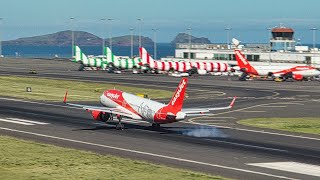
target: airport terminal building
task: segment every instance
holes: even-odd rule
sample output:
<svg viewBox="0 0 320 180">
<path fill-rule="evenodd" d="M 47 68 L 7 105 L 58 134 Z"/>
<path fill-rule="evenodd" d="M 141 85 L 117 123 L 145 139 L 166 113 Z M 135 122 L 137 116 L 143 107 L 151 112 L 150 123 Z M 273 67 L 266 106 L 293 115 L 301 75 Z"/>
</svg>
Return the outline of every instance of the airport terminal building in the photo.
<svg viewBox="0 0 320 180">
<path fill-rule="evenodd" d="M 253 64 L 258 63 L 262 64 L 285 63 L 290 63 L 305 64 L 314 66 L 320 68 L 320 51 L 316 48 L 311 48 L 307 46 L 302 46 L 297 43 L 294 38 L 294 30 L 290 28 L 280 26 L 272 29 L 271 31 L 272 35 L 269 44 L 247 44 L 241 45 L 242 51 L 248 60 L 253 62 Z M 185 43 L 183 44 L 177 44 L 175 52 L 175 58 L 162 58 L 162 60 L 198 60 L 211 61 L 213 60 L 226 61 L 232 64 L 235 63 L 234 46 L 225 44 L 203 44 Z"/>
</svg>

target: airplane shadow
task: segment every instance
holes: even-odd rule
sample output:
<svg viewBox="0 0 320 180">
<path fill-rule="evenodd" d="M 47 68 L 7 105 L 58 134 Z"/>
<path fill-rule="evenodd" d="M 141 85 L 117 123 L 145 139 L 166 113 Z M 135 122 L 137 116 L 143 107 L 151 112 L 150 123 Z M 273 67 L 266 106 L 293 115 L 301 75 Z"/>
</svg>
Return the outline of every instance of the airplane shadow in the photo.
<svg viewBox="0 0 320 180">
<path fill-rule="evenodd" d="M 141 130 L 158 132 L 160 134 L 178 134 L 183 135 L 187 132 L 189 131 L 201 129 L 204 130 L 208 130 L 217 129 L 210 127 L 201 125 L 193 126 L 168 126 L 168 124 L 164 125 L 165 126 L 160 126 L 160 128 L 156 129 L 154 128 L 150 125 L 145 125 L 133 124 L 124 122 L 124 129 L 122 130 L 128 130 L 133 129 Z M 115 127 L 117 123 L 117 122 L 108 122 L 104 124 L 99 124 L 93 127 L 83 128 L 77 129 L 72 130 L 74 131 L 93 131 L 106 130 L 110 130 L 120 131 L 115 129 L 117 128 Z M 223 128 L 219 128 L 220 130 L 225 129 Z"/>
</svg>

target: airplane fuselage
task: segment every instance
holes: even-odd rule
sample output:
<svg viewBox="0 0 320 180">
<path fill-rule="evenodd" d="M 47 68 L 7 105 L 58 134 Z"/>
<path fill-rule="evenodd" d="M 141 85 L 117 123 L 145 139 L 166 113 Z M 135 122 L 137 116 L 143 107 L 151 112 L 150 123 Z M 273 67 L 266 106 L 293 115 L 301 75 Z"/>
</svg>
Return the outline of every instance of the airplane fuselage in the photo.
<svg viewBox="0 0 320 180">
<path fill-rule="evenodd" d="M 151 61 L 148 63 L 151 69 L 156 69 L 162 71 L 167 71 L 172 70 L 180 72 L 185 72 L 195 67 L 196 68 L 200 70 L 204 70 L 208 72 L 226 72 L 230 70 L 230 69 L 226 63 L 208 62 L 183 62 L 165 61 Z"/>
<path fill-rule="evenodd" d="M 182 112 L 176 112 L 172 111 L 172 112 L 168 109 L 166 104 L 164 104 L 144 98 L 128 93 L 117 90 L 106 90 L 100 97 L 100 101 L 102 105 L 111 108 L 117 108 L 129 114 L 133 114 L 133 119 L 139 120 L 143 120 L 152 123 L 156 123 L 160 124 L 164 123 L 168 123 L 185 119 L 186 115 Z"/>
<path fill-rule="evenodd" d="M 311 77 L 320 75 L 320 71 L 312 67 L 306 66 L 296 66 L 292 65 L 294 66 L 256 66 L 254 67 L 257 73 L 251 73 L 253 74 L 261 76 L 267 76 L 271 74 L 276 77 L 279 77 L 285 74 L 292 72 L 292 74 L 297 75 L 301 75 L 304 77 Z"/>
<path fill-rule="evenodd" d="M 320 71 L 313 67 L 309 66 L 298 66 L 294 65 L 288 66 L 251 66 L 249 62 L 244 56 L 239 49 L 235 49 L 235 54 L 238 66 L 240 70 L 247 74 L 249 74 L 261 76 L 265 76 L 280 77 L 284 77 L 284 78 L 292 76 L 293 78 L 298 80 L 302 80 L 303 78 L 316 76 L 320 75 Z"/>
</svg>

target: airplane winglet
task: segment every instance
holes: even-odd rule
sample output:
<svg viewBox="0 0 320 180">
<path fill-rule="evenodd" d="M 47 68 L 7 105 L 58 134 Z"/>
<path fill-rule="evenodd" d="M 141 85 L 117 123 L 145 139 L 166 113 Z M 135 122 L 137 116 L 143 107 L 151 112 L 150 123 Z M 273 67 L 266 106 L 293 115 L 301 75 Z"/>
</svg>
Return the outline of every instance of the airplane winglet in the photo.
<svg viewBox="0 0 320 180">
<path fill-rule="evenodd" d="M 237 97 L 238 96 L 234 96 L 233 100 L 232 101 L 229 106 L 231 109 L 234 105 L 235 101 Z"/>
<path fill-rule="evenodd" d="M 66 91 L 63 102 L 64 103 L 66 104 L 67 100 L 68 90 L 66 90 Z"/>
</svg>

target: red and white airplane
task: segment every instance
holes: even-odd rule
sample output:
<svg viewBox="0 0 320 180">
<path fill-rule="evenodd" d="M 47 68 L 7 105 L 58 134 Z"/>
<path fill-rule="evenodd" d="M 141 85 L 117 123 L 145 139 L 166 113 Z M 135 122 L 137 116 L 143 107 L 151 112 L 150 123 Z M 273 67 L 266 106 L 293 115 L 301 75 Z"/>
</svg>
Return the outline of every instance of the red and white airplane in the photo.
<svg viewBox="0 0 320 180">
<path fill-rule="evenodd" d="M 193 69 L 196 68 L 197 72 L 200 74 L 205 74 L 208 72 L 227 72 L 231 70 L 227 63 L 213 62 L 203 62 L 205 61 L 190 62 L 166 61 L 154 60 L 151 56 L 146 50 L 146 49 L 142 47 L 143 48 L 139 48 L 140 53 L 140 57 L 145 64 L 146 65 L 148 65 L 150 69 L 162 71 L 168 71 L 173 70 L 179 72 L 184 72 L 182 73 L 189 72 Z"/>
<path fill-rule="evenodd" d="M 267 66 L 269 65 L 261 66 L 252 66 L 249 62 L 244 56 L 241 52 L 240 49 L 236 48 L 235 51 L 235 55 L 239 68 L 239 70 L 243 72 L 242 77 L 241 75 L 240 80 L 246 80 L 247 75 L 268 76 L 274 77 L 273 78 L 273 79 L 278 78 L 282 78 L 280 79 L 285 80 L 289 78 L 292 78 L 296 80 L 302 80 L 309 77 L 313 77 L 318 76 L 320 75 L 320 71 L 317 69 L 313 67 L 309 66 L 298 66 L 294 65 L 286 66 Z M 232 41 L 233 43 L 237 48 L 240 43 L 238 40 L 233 38 Z"/>
<path fill-rule="evenodd" d="M 108 90 L 104 91 L 100 98 L 100 102 L 103 106 L 91 106 L 78 104 L 68 103 L 67 98 L 68 90 L 66 93 L 63 102 L 68 105 L 82 108 L 86 110 L 91 113 L 94 120 L 106 122 L 109 120 L 113 120 L 113 116 L 116 116 L 118 120 L 118 124 L 116 125 L 116 129 L 123 129 L 123 125 L 121 122 L 122 117 L 130 118 L 130 119 L 146 121 L 152 123 L 152 128 L 160 128 L 160 124 L 172 123 L 183 120 L 189 115 L 192 116 L 199 116 L 208 115 L 209 111 L 228 109 L 232 108 L 234 104 L 236 98 L 235 96 L 229 106 L 223 107 L 201 108 L 196 108 L 182 109 L 186 89 L 188 81 L 188 78 L 182 78 L 173 96 L 168 104 L 165 104 L 148 99 L 137 96 L 129 93 L 123 92 L 119 90 Z"/>
</svg>

